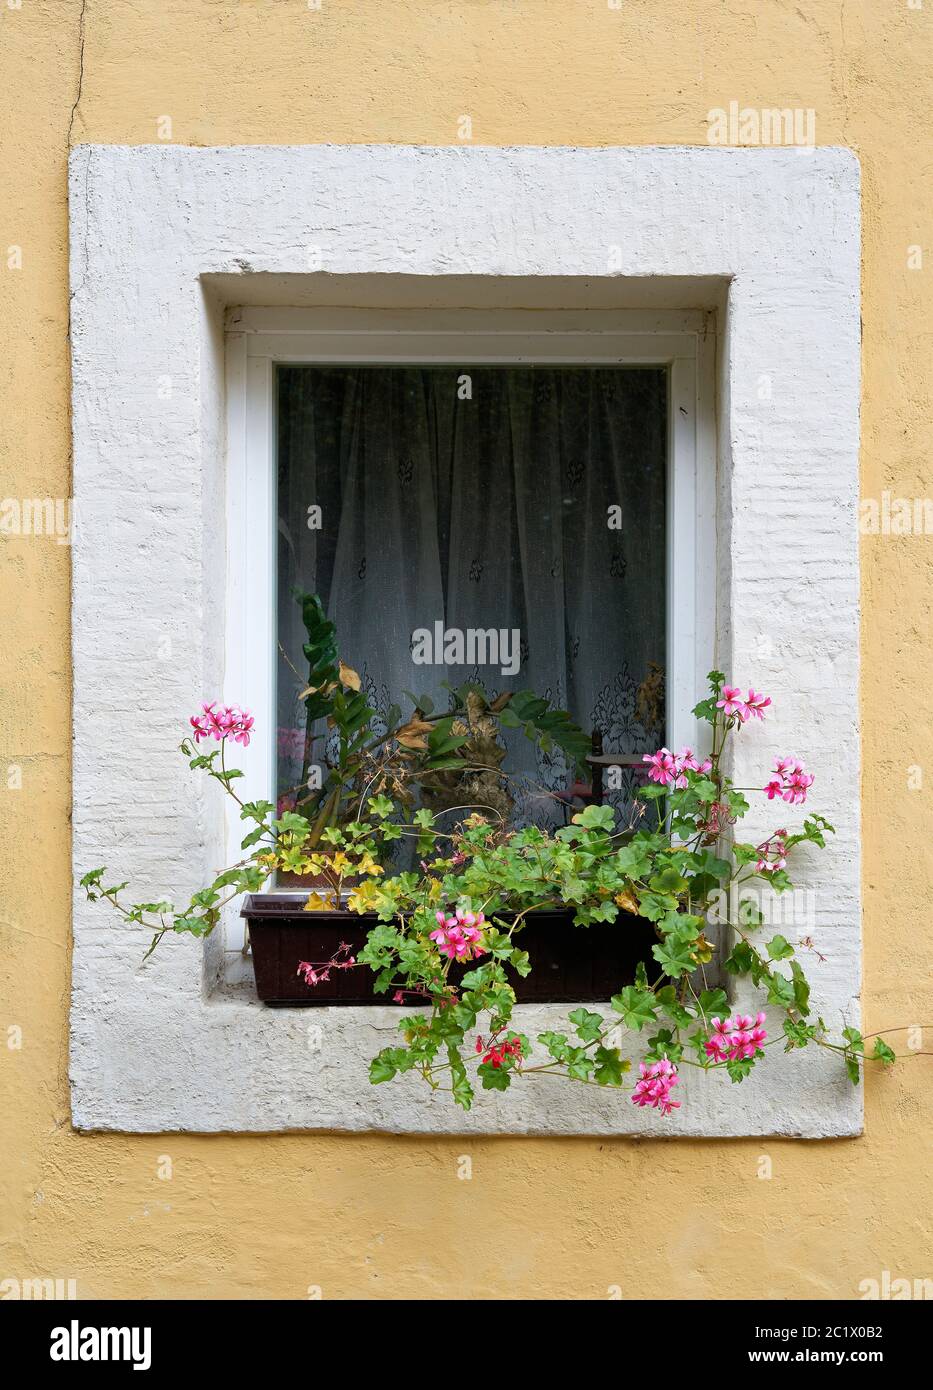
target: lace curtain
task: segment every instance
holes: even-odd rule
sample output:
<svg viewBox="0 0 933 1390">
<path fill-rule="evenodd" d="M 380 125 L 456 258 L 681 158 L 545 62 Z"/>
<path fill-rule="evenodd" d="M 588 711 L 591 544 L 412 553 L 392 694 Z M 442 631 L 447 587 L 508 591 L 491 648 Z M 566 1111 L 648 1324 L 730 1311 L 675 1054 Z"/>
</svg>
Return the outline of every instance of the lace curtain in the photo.
<svg viewBox="0 0 933 1390">
<path fill-rule="evenodd" d="M 279 635 L 286 658 L 279 662 L 279 787 L 293 786 L 300 774 L 304 727 L 300 700 L 303 630 L 294 590 L 316 591 L 337 628 L 341 654 L 360 674 L 371 705 L 385 715 L 393 704 L 411 708 L 403 692 L 428 693 L 439 710 L 450 703 L 443 682 L 480 681 L 492 697 L 504 690 L 531 689 L 565 708 L 587 732 L 600 729 L 607 752 L 652 752 L 663 739 L 664 710 L 659 688 L 665 656 L 667 380 L 660 369 L 453 367 L 279 367 L 278 371 Z M 568 790 L 574 778 L 559 752 L 543 755 L 522 736 L 507 735 L 517 823 L 561 824 L 565 812 L 552 793 Z M 413 659 L 413 633 L 441 622 L 445 630 L 518 630 L 520 670 L 509 675 L 496 665 L 417 665 Z"/>
</svg>

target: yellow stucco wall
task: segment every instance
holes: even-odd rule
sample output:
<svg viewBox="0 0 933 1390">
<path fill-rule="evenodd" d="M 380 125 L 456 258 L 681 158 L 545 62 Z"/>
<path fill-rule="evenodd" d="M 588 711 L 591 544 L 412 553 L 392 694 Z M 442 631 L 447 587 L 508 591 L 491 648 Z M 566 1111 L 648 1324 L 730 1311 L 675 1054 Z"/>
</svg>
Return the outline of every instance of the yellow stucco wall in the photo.
<svg viewBox="0 0 933 1390">
<path fill-rule="evenodd" d="M 919 1055 L 868 1082 L 865 1138 L 832 1143 L 483 1140 L 327 1136 L 223 1137 L 76 1135 L 70 1129 L 67 1069 L 70 932 L 69 803 L 70 791 L 69 550 L 48 539 L 2 539 L 0 765 L 3 868 L 0 907 L 0 1238 L 0 1277 L 74 1277 L 85 1297 L 305 1297 L 313 1284 L 327 1297 L 602 1297 L 617 1283 L 626 1297 L 705 1297 L 739 1267 L 749 1296 L 852 1297 L 865 1277 L 933 1277 L 929 1105 L 933 1060 Z M 66 164 L 68 142 L 155 142 L 159 117 L 171 116 L 175 142 L 197 144 L 337 142 L 455 143 L 459 115 L 470 114 L 479 144 L 705 144 L 707 110 L 728 104 L 814 107 L 818 143 L 850 145 L 861 157 L 864 187 L 864 374 L 862 484 L 864 495 L 931 496 L 933 349 L 933 0 L 669 0 L 506 0 L 325 0 L 319 13 L 302 0 L 85 0 L 0 0 L 2 192 L 0 212 L 0 376 L 4 400 L 0 496 L 70 496 Z M 863 541 L 865 1029 L 933 1022 L 929 901 L 933 737 L 930 716 L 933 537 L 877 537 Z M 925 267 L 908 270 L 908 246 L 923 246 Z M 472 1181 L 457 1179 L 460 1154 L 472 1157 Z M 908 768 L 923 768 L 924 788 L 908 791 Z M 172 1157 L 174 1178 L 157 1178 L 159 1156 Z M 22 268 L 9 269 L 7 246 L 22 247 Z M 758 1178 L 760 1155 L 773 1161 L 772 1179 Z M 22 1028 L 22 1048 L 8 1047 L 10 1025 Z"/>
</svg>

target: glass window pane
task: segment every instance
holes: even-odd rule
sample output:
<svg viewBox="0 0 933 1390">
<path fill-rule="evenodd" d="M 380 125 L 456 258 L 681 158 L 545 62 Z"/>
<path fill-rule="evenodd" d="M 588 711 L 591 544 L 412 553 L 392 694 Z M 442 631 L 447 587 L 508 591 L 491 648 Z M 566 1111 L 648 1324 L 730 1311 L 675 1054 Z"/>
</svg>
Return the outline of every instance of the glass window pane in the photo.
<svg viewBox="0 0 933 1390">
<path fill-rule="evenodd" d="M 334 738 L 325 728 L 306 729 L 301 692 L 308 682 L 299 592 L 316 593 L 336 627 L 341 656 L 361 677 L 363 691 L 383 722 L 395 707 L 411 712 L 409 693 L 429 696 L 436 710 L 449 708 L 449 687 L 479 681 L 491 699 L 505 691 L 532 690 L 568 711 L 589 736 L 596 732 L 608 753 L 637 755 L 664 742 L 667 407 L 667 372 L 661 368 L 284 366 L 278 368 L 278 626 L 279 793 L 290 805 L 303 776 L 313 784 L 298 796 L 306 813 L 326 783 Z M 578 779 L 559 750 L 542 751 L 520 735 L 506 734 L 509 816 L 516 823 L 562 824 L 566 796 Z M 622 804 L 631 797 L 633 773 L 624 773 L 617 792 L 607 786 L 606 799 Z"/>
</svg>

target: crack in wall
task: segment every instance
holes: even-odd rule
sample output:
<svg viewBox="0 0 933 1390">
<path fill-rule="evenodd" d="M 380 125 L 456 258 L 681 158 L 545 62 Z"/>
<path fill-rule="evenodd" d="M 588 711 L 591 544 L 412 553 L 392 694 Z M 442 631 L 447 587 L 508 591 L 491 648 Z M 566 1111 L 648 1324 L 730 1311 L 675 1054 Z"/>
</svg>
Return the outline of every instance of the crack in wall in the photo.
<svg viewBox="0 0 933 1390">
<path fill-rule="evenodd" d="M 76 97 L 71 109 L 67 131 L 66 144 L 69 151 L 72 143 L 72 135 L 76 112 L 82 96 L 84 74 L 85 30 L 87 0 L 82 0 L 82 4 L 79 18 L 78 67 L 78 77 Z"/>
</svg>

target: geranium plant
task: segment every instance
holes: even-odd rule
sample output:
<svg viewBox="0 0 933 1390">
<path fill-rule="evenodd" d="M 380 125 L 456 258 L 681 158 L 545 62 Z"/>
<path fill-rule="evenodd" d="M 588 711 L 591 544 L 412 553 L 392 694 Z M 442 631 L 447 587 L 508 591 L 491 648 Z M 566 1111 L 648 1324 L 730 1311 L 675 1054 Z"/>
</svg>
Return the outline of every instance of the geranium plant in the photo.
<svg viewBox="0 0 933 1390">
<path fill-rule="evenodd" d="M 582 1083 L 621 1088 L 631 1065 L 620 1050 L 623 1033 L 643 1035 L 642 1056 L 630 1098 L 633 1104 L 672 1114 L 682 1067 L 725 1072 L 733 1083 L 743 1082 L 772 1050 L 820 1046 L 837 1052 L 854 1083 L 867 1059 L 889 1065 L 895 1053 L 879 1035 L 869 1055 L 860 1032 L 848 1026 L 837 1037 L 811 1012 L 809 985 L 795 946 L 781 933 L 768 937 L 755 886 L 781 894 L 793 888 L 788 866 L 801 845 L 823 847 L 833 828 L 820 814 L 806 813 L 799 829 L 776 828 L 761 843 L 744 842 L 735 830 L 755 793 L 789 808 L 805 805 L 815 778 L 796 757 L 781 757 L 761 788 L 737 788 L 725 772 L 727 743 L 750 721 L 764 719 L 771 700 L 751 689 L 744 693 L 711 671 L 709 694 L 693 712 L 710 726 L 709 756 L 663 748 L 644 758 L 647 777 L 625 825 L 610 806 L 589 805 L 561 830 L 517 829 L 478 811 L 453 826 L 425 805 L 403 816 L 387 794 L 361 796 L 351 819 L 321 827 L 295 811 L 277 815 L 270 802 L 240 803 L 241 818 L 251 826 L 242 843 L 247 858 L 220 875 L 179 913 L 168 903 L 123 904 L 124 884 L 107 887 L 100 868 L 81 879 L 90 899 L 108 898 L 129 922 L 153 926 L 155 943 L 167 930 L 204 935 L 216 925 L 223 902 L 244 891 L 256 891 L 277 868 L 315 878 L 307 909 L 320 911 L 340 903 L 378 918 L 355 959 L 342 948 L 331 962 L 300 963 L 310 990 L 328 969 L 370 968 L 375 974 L 375 989 L 414 1009 L 400 1019 L 398 1044 L 383 1049 L 371 1062 L 370 1079 L 378 1085 L 410 1071 L 469 1110 L 477 1087 L 499 1091 L 546 1073 Z M 608 1013 L 574 1009 L 564 1031 L 546 1031 L 532 1040 L 513 1027 L 514 977 L 532 969 L 520 935 L 531 913 L 555 906 L 571 907 L 577 929 L 608 922 L 621 932 L 633 915 L 650 920 L 657 936 L 649 957 L 610 1001 Z M 236 798 L 238 771 L 226 768 L 223 751 L 227 741 L 248 742 L 251 724 L 245 711 L 208 706 L 193 720 L 196 742 L 212 737 L 220 747 L 205 753 L 184 742 L 192 767 L 204 770 Z M 762 1007 L 753 1014 L 732 1013 L 726 991 L 708 978 L 716 962 L 728 975 L 747 977 L 760 993 Z M 387 875 L 387 851 L 401 836 L 414 837 L 419 868 Z"/>
</svg>

